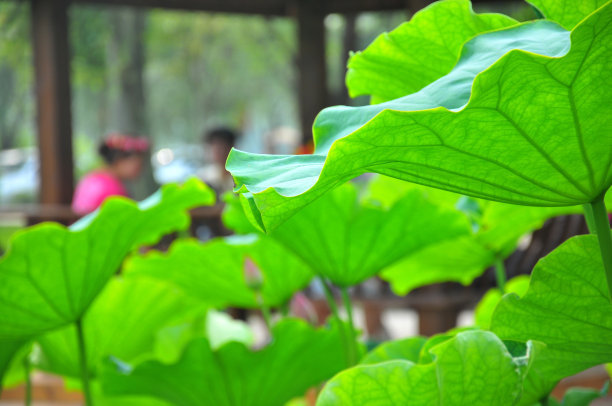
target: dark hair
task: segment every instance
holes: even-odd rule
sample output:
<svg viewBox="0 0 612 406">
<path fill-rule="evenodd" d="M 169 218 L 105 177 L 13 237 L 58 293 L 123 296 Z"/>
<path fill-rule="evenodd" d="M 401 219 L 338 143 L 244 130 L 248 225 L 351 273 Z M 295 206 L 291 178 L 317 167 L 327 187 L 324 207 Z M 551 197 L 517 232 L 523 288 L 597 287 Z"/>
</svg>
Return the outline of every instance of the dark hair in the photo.
<svg viewBox="0 0 612 406">
<path fill-rule="evenodd" d="M 112 164 L 121 159 L 127 158 L 131 156 L 144 154 L 150 146 L 146 138 L 127 135 L 116 133 L 112 133 L 105 137 L 101 142 L 98 148 L 98 152 L 107 164 Z"/>
<path fill-rule="evenodd" d="M 233 130 L 229 128 L 223 127 L 217 127 L 219 128 L 214 128 L 205 132 L 203 139 L 205 143 L 210 143 L 216 141 L 220 141 L 233 148 L 238 137 L 237 133 Z"/>
</svg>

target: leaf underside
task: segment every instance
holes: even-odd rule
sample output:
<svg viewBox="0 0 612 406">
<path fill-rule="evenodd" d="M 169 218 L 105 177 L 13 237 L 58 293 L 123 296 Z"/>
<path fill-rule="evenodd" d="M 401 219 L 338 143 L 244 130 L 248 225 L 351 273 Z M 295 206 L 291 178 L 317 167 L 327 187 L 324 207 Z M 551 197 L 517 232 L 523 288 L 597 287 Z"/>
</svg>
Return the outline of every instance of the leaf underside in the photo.
<svg viewBox="0 0 612 406">
<path fill-rule="evenodd" d="M 555 24 L 547 21 L 536 21 L 477 36 L 464 46 L 460 60 L 450 73 L 415 93 L 383 104 L 355 108 L 337 107 L 326 109 L 318 117 L 314 124 L 315 151 L 313 155 L 291 156 L 268 156 L 232 151 L 226 165 L 262 229 L 273 229 L 326 191 L 363 173 L 373 172 L 481 198 L 516 204 L 542 206 L 570 206 L 589 202 L 607 190 L 612 179 L 612 118 L 608 106 L 612 104 L 612 94 L 609 90 L 612 80 L 612 53 L 606 51 L 612 41 L 612 4 L 608 3 L 577 26 L 571 34 Z"/>
<path fill-rule="evenodd" d="M 214 203 L 214 193 L 199 181 L 193 180 L 182 186 L 166 185 L 156 194 L 138 205 L 125 198 L 113 198 L 104 203 L 100 210 L 82 219 L 69 228 L 51 223 L 41 224 L 17 233 L 12 240 L 8 251 L 0 262 L 0 337 L 29 337 L 70 324 L 81 317 L 112 275 L 118 270 L 125 255 L 138 246 L 154 243 L 164 234 L 186 228 L 190 221 L 187 210 L 193 207 Z"/>
</svg>

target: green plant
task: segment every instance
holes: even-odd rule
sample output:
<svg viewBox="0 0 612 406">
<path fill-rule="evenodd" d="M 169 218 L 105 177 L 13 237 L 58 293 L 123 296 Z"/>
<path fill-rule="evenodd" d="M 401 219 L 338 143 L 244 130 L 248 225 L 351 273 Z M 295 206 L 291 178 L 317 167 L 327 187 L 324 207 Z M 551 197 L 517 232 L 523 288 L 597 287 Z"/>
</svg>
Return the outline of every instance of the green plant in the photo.
<svg viewBox="0 0 612 406">
<path fill-rule="evenodd" d="M 153 244 L 162 236 L 172 231 L 184 229 L 189 225 L 189 217 L 185 211 L 193 207 L 214 202 L 214 193 L 199 181 L 191 180 L 181 187 L 174 185 L 167 186 L 138 205 L 124 198 L 109 199 L 99 211 L 84 218 L 68 228 L 52 223 L 43 224 L 16 233 L 12 240 L 8 251 L 0 263 L 0 340 L 4 343 L 0 350 L 3 360 L 10 360 L 22 344 L 39 338 L 44 334 L 68 326 L 75 335 L 70 339 L 73 361 L 60 360 L 68 363 L 70 372 L 80 374 L 87 405 L 91 403 L 90 376 L 91 368 L 85 343 L 87 327 L 84 326 L 86 314 L 106 284 L 119 269 L 122 261 L 129 252 L 142 245 Z"/>
<path fill-rule="evenodd" d="M 107 392 L 112 395 L 147 394 L 156 396 L 177 405 L 220 405 L 244 406 L 282 405 L 293 397 L 301 395 L 310 387 L 328 378 L 346 366 L 338 326 L 331 329 L 315 329 L 301 320 L 287 320 L 279 321 L 272 329 L 274 340 L 256 352 L 239 342 L 229 342 L 214 350 L 205 338 L 192 340 L 177 363 L 167 365 L 154 361 L 144 362 L 133 369 L 119 362 L 118 368 L 109 364 L 104 381 Z"/>
<path fill-rule="evenodd" d="M 115 275 L 127 254 L 171 231 L 187 228 L 189 207 L 213 202 L 212 192 L 195 180 L 181 187 L 169 186 L 139 206 L 120 198 L 106 203 L 99 212 L 68 228 L 46 224 L 17 233 L 0 265 L 0 373 L 28 375 L 31 367 L 78 379 L 88 405 L 225 405 L 280 406 L 327 380 L 316 405 L 557 405 L 549 394 L 559 380 L 590 367 L 612 361 L 612 305 L 612 245 L 604 195 L 611 183 L 612 144 L 611 85 L 612 2 L 589 0 L 574 8 L 567 1 L 533 0 L 539 10 L 562 25 L 547 20 L 518 24 L 507 16 L 472 13 L 468 0 L 448 0 L 436 3 L 350 59 L 348 84 L 352 94 L 371 94 L 374 105 L 354 108 L 338 107 L 324 110 L 315 122 L 315 155 L 272 157 L 234 151 L 227 162 L 241 193 L 240 201 L 227 197 L 226 223 L 244 235 L 204 242 L 177 240 L 167 253 L 150 252 L 131 255 L 120 275 Z M 416 337 L 386 342 L 364 356 L 353 321 L 350 287 L 378 274 L 390 280 L 396 292 L 404 293 L 417 286 L 451 280 L 467 283 L 495 263 L 499 288 L 488 293 L 476 310 L 477 327 L 455 329 L 429 338 Z M 593 235 L 571 238 L 538 263 L 529 281 L 524 277 L 506 282 L 502 264 L 522 236 L 539 227 L 548 217 L 578 211 L 581 204 Z M 286 316 L 291 295 L 305 287 L 314 275 L 320 279 L 333 314 L 326 327 L 317 328 Z M 250 327 L 213 310 L 231 306 L 261 310 L 270 334 L 258 342 Z M 607 391 L 572 390 L 560 404 L 584 406 Z M 400 179 L 376 178 L 364 191 L 346 181 L 365 172 L 376 172 Z M 342 322 L 333 287 L 338 287 L 348 320 Z M 406 184 L 404 180 L 445 190 L 441 191 Z"/>
<path fill-rule="evenodd" d="M 332 107 L 321 112 L 314 124 L 315 152 L 309 156 L 275 157 L 234 151 L 227 160 L 250 218 L 259 228 L 271 234 L 330 190 L 362 173 L 373 172 L 482 199 L 527 206 L 562 207 L 584 205 L 585 217 L 594 236 L 573 238 L 539 263 L 523 300 L 507 294 L 489 317 L 481 312 L 481 323 L 498 335 L 486 333 L 497 346 L 480 343 L 483 332 L 465 332 L 434 338 L 426 343 L 418 360 L 396 360 L 355 367 L 336 376 L 325 388 L 317 403 L 356 405 L 385 404 L 510 404 L 527 405 L 548 401 L 549 393 L 559 379 L 612 359 L 607 347 L 612 285 L 612 243 L 604 196 L 611 184 L 612 143 L 611 84 L 612 2 L 587 1 L 578 6 L 545 0 L 533 2 L 546 16 L 564 25 L 545 20 L 512 25 L 511 20 L 495 19 L 498 25 L 481 34 L 466 29 L 464 22 L 488 18 L 474 15 L 466 1 L 448 0 L 429 7 L 393 33 L 378 39 L 365 51 L 352 57 L 347 83 L 355 94 L 370 93 L 378 104 L 362 107 Z M 412 62 L 423 56 L 422 48 L 409 46 L 415 34 L 433 22 L 447 21 L 443 29 L 426 31 L 442 44 L 452 44 L 448 37 L 461 44 L 444 50 L 447 63 L 419 75 L 410 75 Z M 498 257 L 509 254 L 520 235 L 502 225 L 513 220 L 505 218 L 498 234 L 487 229 L 465 240 Z M 511 363 L 517 354 L 521 360 L 512 370 L 517 375 L 496 381 L 501 368 L 488 360 L 502 355 Z M 474 386 L 470 363 L 479 359 L 477 374 L 489 370 L 492 382 L 480 378 Z M 450 351 L 459 358 L 445 365 L 446 352 L 460 336 L 466 347 Z M 526 222 L 538 223 L 547 216 L 540 214 Z M 461 16 L 452 22 L 447 16 L 454 11 Z M 493 260 L 485 255 L 480 267 Z"/>
</svg>

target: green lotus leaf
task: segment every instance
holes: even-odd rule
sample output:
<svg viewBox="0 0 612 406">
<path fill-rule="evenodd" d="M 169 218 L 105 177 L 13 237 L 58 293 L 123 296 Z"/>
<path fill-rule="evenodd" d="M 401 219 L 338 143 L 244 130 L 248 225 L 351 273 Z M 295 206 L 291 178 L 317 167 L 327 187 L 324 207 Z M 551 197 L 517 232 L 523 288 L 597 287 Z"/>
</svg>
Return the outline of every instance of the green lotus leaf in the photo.
<svg viewBox="0 0 612 406">
<path fill-rule="evenodd" d="M 374 364 L 394 360 L 405 360 L 417 363 L 422 349 L 427 339 L 424 337 L 417 336 L 408 338 L 390 341 L 381 344 L 364 356 L 359 363 L 364 365 L 367 364 Z"/>
<path fill-rule="evenodd" d="M 52 223 L 41 224 L 17 233 L 12 240 L 9 250 L 0 262 L 0 337 L 15 338 L 32 336 L 70 324 L 81 318 L 87 309 L 109 279 L 119 268 L 123 259 L 130 251 L 139 246 L 156 242 L 160 237 L 169 232 L 186 228 L 189 223 L 188 209 L 199 205 L 212 204 L 214 200 L 214 193 L 199 181 L 193 180 L 182 186 L 168 185 L 138 205 L 126 198 L 113 198 L 106 201 L 98 212 L 84 218 L 68 228 Z"/>
<path fill-rule="evenodd" d="M 314 272 L 325 277 L 338 286 L 351 286 L 362 282 L 398 260 L 431 244 L 470 233 L 470 223 L 461 213 L 432 204 L 418 191 L 412 191 L 407 193 L 389 208 L 373 206 L 359 199 L 356 187 L 349 182 L 332 191 L 305 208 L 286 222 L 268 234 L 274 239 L 301 258 Z"/>
<path fill-rule="evenodd" d="M 572 0 L 528 0 L 528 2 L 534 5 L 546 18 L 557 22 L 569 30 L 573 29 L 580 21 L 606 3 L 609 0 L 582 0 L 578 1 Z"/>
<path fill-rule="evenodd" d="M 302 395 L 309 388 L 329 378 L 346 366 L 340 333 L 337 328 L 315 329 L 301 320 L 285 319 L 273 326 L 273 341 L 260 350 L 254 351 L 237 342 L 228 343 L 213 351 L 206 339 L 196 339 L 188 346 L 179 363 L 168 365 L 153 361 L 144 362 L 133 369 L 120 364 L 118 368 L 110 364 L 106 370 L 103 383 L 106 392 L 111 395 L 128 395 L 149 394 L 179 406 L 281 406 L 294 397 Z"/>
<path fill-rule="evenodd" d="M 91 306 L 82 322 L 89 366 L 91 375 L 96 376 L 99 365 L 105 358 L 111 355 L 131 362 L 151 357 L 154 353 L 155 341 L 159 330 L 195 312 L 202 313 L 206 311 L 197 307 L 193 300 L 170 285 L 150 279 L 131 277 L 117 277 L 112 279 Z M 42 370 L 78 379 L 81 375 L 76 330 L 74 326 L 70 326 L 42 335 L 37 339 L 42 353 L 36 367 Z"/>
<path fill-rule="evenodd" d="M 389 282 L 394 293 L 398 295 L 404 295 L 419 287 L 442 282 L 452 281 L 468 285 L 477 277 L 481 275 L 488 267 L 496 261 L 495 252 L 482 246 L 472 235 L 469 235 L 444 241 L 440 243 L 431 245 L 413 254 L 408 256 L 382 271 L 380 275 L 383 279 Z"/>
<path fill-rule="evenodd" d="M 343 371 L 328 382 L 318 398 L 317 406 L 337 405 L 350 406 L 430 405 L 461 406 L 467 405 L 504 406 L 512 405 L 520 395 L 523 370 L 528 356 L 514 357 L 510 354 L 502 342 L 493 333 L 478 331 L 463 332 L 429 349 L 434 358 L 429 363 L 417 363 L 399 360 L 389 361 L 371 365 L 362 365 Z"/>
<path fill-rule="evenodd" d="M 610 386 L 609 381 L 599 390 L 588 388 L 572 388 L 568 389 L 563 398 L 560 404 L 562 406 L 589 406 L 595 399 L 606 397 L 608 393 L 609 387 Z"/>
<path fill-rule="evenodd" d="M 130 258 L 125 265 L 125 272 L 148 276 L 171 282 L 209 306 L 221 308 L 229 306 L 247 308 L 256 308 L 260 306 L 256 292 L 245 281 L 245 258 L 251 258 L 261 271 L 262 281 L 261 295 L 265 304 L 269 306 L 278 306 L 287 302 L 294 293 L 304 288 L 313 276 L 309 268 L 299 259 L 281 246 L 265 236 L 248 235 L 213 239 L 205 244 L 192 240 L 180 240 L 173 243 L 168 253 L 150 252 L 145 255 L 137 255 Z"/>
<path fill-rule="evenodd" d="M 379 177 L 370 184 L 368 199 L 387 205 L 398 200 L 400 195 L 410 190 L 421 190 L 431 203 L 462 213 L 473 224 L 467 235 L 460 235 L 433 243 L 393 264 L 382 271 L 381 276 L 390 283 L 394 292 L 399 295 L 404 295 L 416 288 L 434 283 L 453 281 L 468 285 L 477 277 L 499 260 L 505 259 L 515 250 L 520 238 L 541 227 L 547 219 L 558 215 L 582 212 L 581 206 L 555 207 L 530 207 L 513 205 L 470 198 L 452 193 L 429 188 L 386 177 Z"/>
<path fill-rule="evenodd" d="M 222 215 L 222 221 L 227 228 L 238 234 L 243 234 L 260 233 L 261 231 L 248 219 L 244 209 L 238 196 L 231 192 L 227 192 L 222 196 L 225 206 Z"/>
<path fill-rule="evenodd" d="M 612 104 L 612 95 L 606 84 L 612 81 L 612 54 L 605 51 L 612 40 L 612 6 L 609 2 L 578 25 L 571 33 L 548 21 L 537 21 L 479 35 L 465 44 L 459 61 L 451 72 L 416 93 L 383 104 L 360 107 L 336 107 L 323 110 L 314 123 L 315 152 L 311 155 L 293 156 L 273 156 L 250 154 L 234 150 L 230 155 L 227 165 L 254 218 L 262 229 L 273 229 L 326 191 L 363 173 L 375 172 L 405 180 L 485 199 L 515 204 L 541 206 L 571 206 L 590 202 L 608 189 L 612 180 L 612 121 L 608 106 Z"/>
<path fill-rule="evenodd" d="M 478 327 L 486 330 L 490 328 L 491 318 L 496 307 L 502 298 L 502 293 L 498 288 L 494 288 L 487 291 L 487 292 L 475 308 L 475 323 Z M 520 275 L 508 281 L 505 286 L 505 293 L 512 293 L 516 294 L 520 297 L 524 296 L 529 285 L 530 278 L 526 275 Z"/>
<path fill-rule="evenodd" d="M 13 340 L 1 339 L 0 342 L 0 395 L 4 386 L 12 386 L 12 382 L 6 382 L 10 380 L 5 375 L 10 373 L 16 367 L 15 363 L 16 361 L 20 363 L 21 358 L 17 355 L 24 346 L 27 340 Z"/>
<path fill-rule="evenodd" d="M 373 103 L 392 100 L 417 91 L 448 73 L 456 63 L 464 43 L 476 35 L 485 32 L 517 24 L 512 18 L 498 14 L 474 14 L 469 0 L 448 0 L 437 2 L 416 13 L 409 22 L 404 23 L 389 33 L 382 34 L 364 51 L 353 54 L 349 59 L 346 83 L 351 96 L 371 95 Z"/>
<path fill-rule="evenodd" d="M 255 342 L 255 337 L 253 331 L 247 323 L 243 321 L 234 319 L 226 313 L 219 311 L 209 309 L 204 317 L 197 317 L 180 324 L 170 326 L 162 329 L 158 332 L 155 344 L 155 358 L 160 361 L 166 364 L 174 363 L 178 361 L 187 346 L 192 341 L 197 338 L 207 338 L 212 349 L 215 350 L 227 343 L 232 341 L 242 343 L 246 346 L 252 346 Z"/>
<path fill-rule="evenodd" d="M 521 298 L 513 294 L 506 295 L 496 307 L 491 322 L 491 330 L 503 339 L 521 341 L 529 339 L 540 341 L 546 345 L 539 368 L 541 375 L 552 381 L 556 381 L 596 365 L 612 361 L 612 310 L 598 243 L 595 235 L 572 237 L 539 262 L 534 269 L 529 287 L 525 295 Z"/>
</svg>

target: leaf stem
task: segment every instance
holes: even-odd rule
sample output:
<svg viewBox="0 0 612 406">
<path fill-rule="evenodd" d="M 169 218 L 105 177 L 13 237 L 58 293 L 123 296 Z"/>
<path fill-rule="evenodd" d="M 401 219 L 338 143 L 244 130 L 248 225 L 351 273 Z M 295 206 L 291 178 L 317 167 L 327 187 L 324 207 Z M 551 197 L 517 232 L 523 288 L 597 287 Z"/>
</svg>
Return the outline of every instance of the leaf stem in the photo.
<svg viewBox="0 0 612 406">
<path fill-rule="evenodd" d="M 330 287 L 325 279 L 321 277 L 319 277 L 320 280 L 323 286 L 323 289 L 331 312 L 334 317 L 339 321 L 341 320 L 338 309 L 331 287 Z"/>
<path fill-rule="evenodd" d="M 264 301 L 263 297 L 260 293 L 258 296 L 258 300 L 260 304 L 260 308 L 264 321 L 269 332 L 272 333 L 272 329 L 271 316 L 270 310 L 266 303 Z"/>
<path fill-rule="evenodd" d="M 596 234 L 596 229 L 593 211 L 591 204 L 584 204 L 583 207 L 584 216 L 589 230 L 592 234 Z"/>
<path fill-rule="evenodd" d="M 82 319 L 78 319 L 75 323 L 76 328 L 77 338 L 79 353 L 79 360 L 81 376 L 81 380 L 85 402 L 85 406 L 93 406 L 89 378 L 89 371 L 87 363 L 86 347 L 85 343 L 82 323 Z"/>
<path fill-rule="evenodd" d="M 590 204 L 593 216 L 593 229 L 590 229 L 591 233 L 596 234 L 598 238 L 601 255 L 605 271 L 609 294 L 609 298 L 612 302 L 612 239 L 610 231 L 610 225 L 608 216 L 604 201 L 605 192 L 598 197 Z"/>
<path fill-rule="evenodd" d="M 337 305 L 331 288 L 327 282 L 323 277 L 318 277 L 323 287 L 324 292 L 331 312 L 339 327 L 339 331 L 342 340 L 345 344 L 345 357 L 347 362 L 347 366 L 352 366 L 351 362 L 350 339 L 345 333 L 345 328 L 340 317 Z"/>
<path fill-rule="evenodd" d="M 351 301 L 350 296 L 346 287 L 342 287 L 340 289 L 344 307 L 347 313 L 349 330 L 348 340 L 350 344 L 349 349 L 349 361 L 351 367 L 356 364 L 358 360 L 358 357 L 356 341 L 356 333 L 354 325 L 352 305 Z"/>
<path fill-rule="evenodd" d="M 502 295 L 505 293 L 505 287 L 507 280 L 506 270 L 503 259 L 498 257 L 495 262 L 495 273 L 497 285 L 499 290 L 501 291 Z"/>
<path fill-rule="evenodd" d="M 31 367 L 29 359 L 29 355 L 23 358 L 23 364 L 25 379 L 25 397 L 24 406 L 30 406 L 32 401 L 32 395 L 31 372 Z"/>
<path fill-rule="evenodd" d="M 281 310 L 281 314 L 283 318 L 287 318 L 290 314 L 290 300 L 284 303 L 283 303 L 280 309 Z"/>
</svg>

